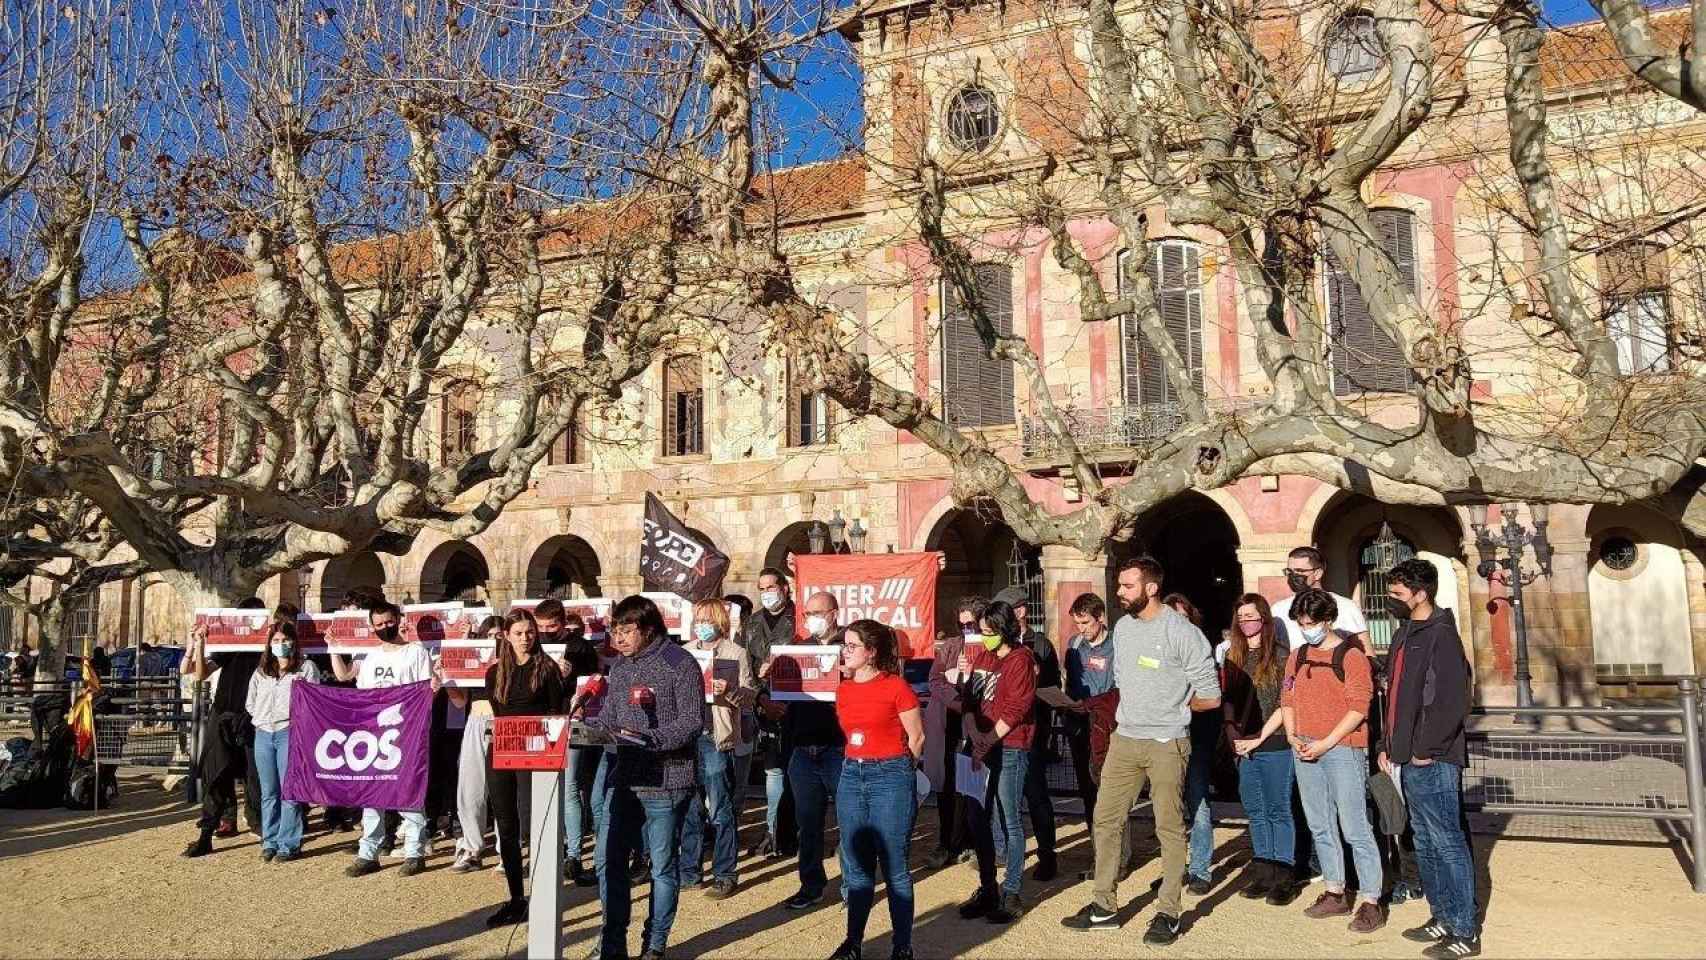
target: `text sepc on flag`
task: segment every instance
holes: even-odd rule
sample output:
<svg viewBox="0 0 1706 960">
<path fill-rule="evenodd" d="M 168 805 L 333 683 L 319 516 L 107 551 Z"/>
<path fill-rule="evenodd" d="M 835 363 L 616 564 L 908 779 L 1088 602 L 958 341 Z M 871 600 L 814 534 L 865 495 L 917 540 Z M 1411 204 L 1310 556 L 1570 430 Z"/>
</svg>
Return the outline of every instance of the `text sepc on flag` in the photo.
<svg viewBox="0 0 1706 960">
<path fill-rule="evenodd" d="M 693 531 L 652 494 L 647 492 L 644 509 L 639 569 L 646 591 L 674 593 L 694 602 L 721 596 L 724 575 L 730 563 L 729 558 Z"/>
</svg>

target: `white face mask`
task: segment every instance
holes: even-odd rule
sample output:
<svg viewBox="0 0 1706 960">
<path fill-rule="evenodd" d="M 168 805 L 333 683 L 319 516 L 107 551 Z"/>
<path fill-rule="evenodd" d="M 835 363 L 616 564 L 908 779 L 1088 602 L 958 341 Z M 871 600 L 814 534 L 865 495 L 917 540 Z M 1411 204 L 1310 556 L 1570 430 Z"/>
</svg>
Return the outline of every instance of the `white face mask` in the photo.
<svg viewBox="0 0 1706 960">
<path fill-rule="evenodd" d="M 827 636 L 832 627 L 830 619 L 822 615 L 809 615 L 806 620 L 806 629 L 813 638 L 821 638 Z"/>
<path fill-rule="evenodd" d="M 768 611 L 774 613 L 782 607 L 784 602 L 782 593 L 778 590 L 768 590 L 761 593 L 761 604 Z"/>
</svg>

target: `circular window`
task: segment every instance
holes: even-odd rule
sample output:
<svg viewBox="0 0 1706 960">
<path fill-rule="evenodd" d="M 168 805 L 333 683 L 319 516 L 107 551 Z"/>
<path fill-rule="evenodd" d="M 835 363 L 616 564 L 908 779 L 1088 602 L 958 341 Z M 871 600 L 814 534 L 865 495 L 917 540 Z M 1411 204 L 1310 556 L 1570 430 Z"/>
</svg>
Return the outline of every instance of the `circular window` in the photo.
<svg viewBox="0 0 1706 960">
<path fill-rule="evenodd" d="M 1366 12 L 1352 12 L 1339 19 L 1329 31 L 1326 46 L 1326 61 L 1328 70 L 1339 80 L 1360 80 L 1377 71 L 1383 62 L 1384 53 L 1374 17 Z"/>
<path fill-rule="evenodd" d="M 948 137 L 955 146 L 971 152 L 981 152 L 994 143 L 1000 128 L 1000 116 L 995 97 L 989 90 L 972 85 L 955 93 L 948 103 L 946 114 L 946 125 Z"/>
<path fill-rule="evenodd" d="M 1631 569 L 1637 562 L 1639 554 L 1637 545 L 1628 537 L 1613 536 L 1608 538 L 1600 545 L 1599 560 L 1608 569 L 1614 571 L 1625 571 Z"/>
</svg>

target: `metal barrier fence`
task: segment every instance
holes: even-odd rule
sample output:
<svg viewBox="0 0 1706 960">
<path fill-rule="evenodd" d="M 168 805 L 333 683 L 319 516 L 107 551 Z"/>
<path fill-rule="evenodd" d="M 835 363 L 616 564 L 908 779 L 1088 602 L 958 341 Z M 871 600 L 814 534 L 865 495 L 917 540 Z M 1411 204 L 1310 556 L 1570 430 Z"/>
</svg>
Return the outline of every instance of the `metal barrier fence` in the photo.
<svg viewBox="0 0 1706 960">
<path fill-rule="evenodd" d="M 104 682 L 96 720 L 92 759 L 99 785 L 101 768 L 134 767 L 156 768 L 168 773 L 193 774 L 191 758 L 199 755 L 200 720 L 205 711 L 205 689 L 200 698 L 184 698 L 176 679 L 145 678 L 138 681 Z M 33 728 L 32 714 L 39 710 L 65 718 L 73 701 L 82 690 L 81 683 L 37 683 L 26 693 L 15 690 L 0 694 L 0 727 Z M 186 776 L 186 798 L 193 804 L 197 799 L 198 784 L 195 776 Z"/>
<path fill-rule="evenodd" d="M 1482 707 L 1472 712 L 1483 719 L 1511 718 L 1519 723 L 1509 729 L 1473 729 L 1467 734 L 1468 764 L 1463 773 L 1464 806 L 1468 812 L 1506 816 L 1588 818 L 1684 825 L 1694 866 L 1692 881 L 1696 893 L 1706 893 L 1706 790 L 1702 757 L 1706 752 L 1706 702 L 1696 678 L 1675 679 L 1680 702 L 1676 706 L 1647 707 L 1546 708 Z M 1049 793 L 1057 797 L 1077 797 L 1077 783 L 1065 729 L 1058 722 L 1050 734 L 1051 761 L 1045 774 Z M 1599 729 L 1548 729 L 1534 724 L 1551 718 Z"/>
</svg>

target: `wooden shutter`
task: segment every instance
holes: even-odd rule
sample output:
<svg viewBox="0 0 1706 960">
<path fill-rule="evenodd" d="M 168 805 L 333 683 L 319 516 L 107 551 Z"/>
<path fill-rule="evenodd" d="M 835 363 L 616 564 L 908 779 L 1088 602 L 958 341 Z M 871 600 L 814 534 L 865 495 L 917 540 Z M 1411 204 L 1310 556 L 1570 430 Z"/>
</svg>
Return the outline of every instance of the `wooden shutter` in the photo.
<svg viewBox="0 0 1706 960">
<path fill-rule="evenodd" d="M 786 363 L 786 410 L 787 428 L 786 445 L 798 447 L 830 443 L 834 437 L 833 402 L 820 391 L 815 391 L 804 380 L 795 361 L 790 357 Z"/>
<path fill-rule="evenodd" d="M 547 452 L 547 465 L 568 465 L 580 463 L 579 415 L 572 420 L 564 431 L 552 442 Z M 545 416 L 553 415 L 554 411 L 540 411 Z"/>
<path fill-rule="evenodd" d="M 1325 253 L 1335 394 L 1344 395 L 1365 392 L 1404 392 L 1413 386 L 1413 376 L 1395 341 L 1375 323 L 1358 284 L 1329 249 Z M 1410 294 L 1416 294 L 1417 288 L 1414 217 L 1409 211 L 1385 208 L 1370 212 L 1382 249 L 1391 257 Z"/>
<path fill-rule="evenodd" d="M 968 312 L 962 308 L 953 285 L 943 282 L 944 319 L 942 333 L 942 383 L 945 417 L 952 426 L 985 427 L 1012 424 L 1015 416 L 1014 368 L 1012 362 L 990 359 Z M 979 300 L 997 334 L 1011 335 L 1013 329 L 1012 268 L 1005 263 L 983 263 L 973 267 Z"/>
<path fill-rule="evenodd" d="M 477 445 L 477 416 L 480 400 L 477 386 L 470 382 L 452 383 L 445 391 L 441 399 L 441 424 L 440 443 L 443 462 L 447 464 L 471 454 Z"/>
<path fill-rule="evenodd" d="M 1198 391 L 1203 387 L 1200 253 L 1195 242 L 1170 240 L 1152 244 L 1152 254 L 1142 266 L 1154 289 L 1160 316 Z M 1151 347 L 1135 316 L 1127 314 L 1122 324 L 1122 366 L 1126 404 L 1155 404 L 1175 402 L 1177 398 L 1160 353 Z M 1121 270 L 1122 297 L 1132 295 L 1127 271 L 1133 268 L 1129 257 Z"/>
<path fill-rule="evenodd" d="M 663 371 L 664 426 L 665 456 L 695 455 L 703 452 L 703 392 L 698 357 L 677 357 L 666 361 Z"/>
</svg>

